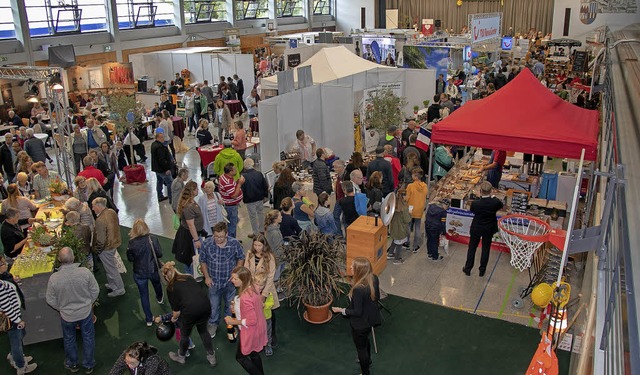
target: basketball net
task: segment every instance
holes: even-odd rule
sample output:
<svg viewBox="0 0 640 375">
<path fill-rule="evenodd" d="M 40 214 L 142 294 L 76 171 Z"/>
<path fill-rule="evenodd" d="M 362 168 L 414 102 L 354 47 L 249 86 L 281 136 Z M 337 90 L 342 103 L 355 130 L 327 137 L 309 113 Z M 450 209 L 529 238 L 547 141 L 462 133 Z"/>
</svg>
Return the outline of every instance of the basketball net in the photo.
<svg viewBox="0 0 640 375">
<path fill-rule="evenodd" d="M 535 252 L 541 245 L 547 241 L 550 228 L 548 224 L 536 218 L 518 214 L 513 214 L 501 218 L 498 223 L 501 236 L 511 251 L 511 259 L 510 264 L 521 272 L 531 266 L 532 257 Z"/>
</svg>

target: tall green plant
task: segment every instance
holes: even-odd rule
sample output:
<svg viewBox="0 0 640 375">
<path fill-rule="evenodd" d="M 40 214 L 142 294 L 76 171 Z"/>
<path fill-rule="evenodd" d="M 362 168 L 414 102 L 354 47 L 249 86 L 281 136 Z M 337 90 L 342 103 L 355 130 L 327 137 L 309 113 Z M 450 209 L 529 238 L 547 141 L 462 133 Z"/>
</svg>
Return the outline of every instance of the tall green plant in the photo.
<svg viewBox="0 0 640 375">
<path fill-rule="evenodd" d="M 406 106 L 407 102 L 405 98 L 396 96 L 391 89 L 385 88 L 374 92 L 370 92 L 365 114 L 368 127 L 378 130 L 381 134 L 385 133 L 387 128 L 391 125 L 400 126 L 405 116 L 401 110 Z"/>
<path fill-rule="evenodd" d="M 127 94 L 123 92 L 116 92 L 111 94 L 108 101 L 109 102 L 110 120 L 114 122 L 115 124 L 117 134 L 122 138 L 126 130 L 132 131 L 137 127 L 142 125 L 142 115 L 144 111 L 144 105 L 141 103 L 136 101 L 134 94 Z M 127 117 L 129 113 L 133 113 L 133 121 L 129 121 Z M 131 154 L 134 156 L 133 145 L 129 145 Z"/>
<path fill-rule="evenodd" d="M 292 238 L 285 247 L 283 259 L 288 266 L 280 279 L 280 284 L 284 291 L 291 299 L 291 303 L 296 302 L 298 307 L 302 302 L 314 306 L 319 306 L 329 303 L 333 297 L 343 293 L 341 283 L 345 269 L 346 253 L 346 245 L 343 238 L 315 232 L 310 233 L 305 231 L 297 238 Z"/>
<path fill-rule="evenodd" d="M 84 245 L 85 245 L 84 241 L 76 236 L 71 228 L 72 227 L 64 226 L 61 232 L 58 237 L 54 240 L 52 253 L 57 254 L 58 251 L 64 247 L 68 247 L 72 249 L 74 253 L 76 263 L 80 263 L 82 266 L 87 266 L 88 256 L 83 250 Z M 54 267 L 58 268 L 60 265 L 57 256 L 55 257 L 56 261 Z"/>
</svg>

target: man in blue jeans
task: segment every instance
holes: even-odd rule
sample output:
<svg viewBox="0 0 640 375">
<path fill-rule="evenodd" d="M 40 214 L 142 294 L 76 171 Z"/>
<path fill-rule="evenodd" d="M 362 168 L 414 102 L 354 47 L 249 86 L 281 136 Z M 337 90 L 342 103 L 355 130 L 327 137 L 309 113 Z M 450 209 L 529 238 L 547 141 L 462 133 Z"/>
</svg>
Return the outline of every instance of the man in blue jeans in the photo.
<svg viewBox="0 0 640 375">
<path fill-rule="evenodd" d="M 74 262 L 74 255 L 72 249 L 65 247 L 58 252 L 58 259 L 61 265 L 59 271 L 52 274 L 49 280 L 46 293 L 46 300 L 49 305 L 60 312 L 63 335 L 63 342 L 65 353 L 64 368 L 74 373 L 79 372 L 78 361 L 78 353 L 76 341 L 76 326 L 80 327 L 83 344 L 83 356 L 82 365 L 85 369 L 85 374 L 93 374 L 95 363 L 94 353 L 95 349 L 95 333 L 92 308 L 99 294 L 98 284 L 91 271 Z"/>
<path fill-rule="evenodd" d="M 6 332 L 9 338 L 10 348 L 10 353 L 7 358 L 12 366 L 17 369 L 17 375 L 30 373 L 37 368 L 37 363 L 28 364 L 32 357 L 24 356 L 23 349 L 23 339 L 25 332 L 25 322 L 21 316 L 21 299 L 18 291 L 18 287 L 11 281 L 0 279 L 0 312 L 4 313 L 11 323 L 11 328 Z M 7 268 L 5 260 L 0 258 L 0 274 L 6 273 Z"/>
<path fill-rule="evenodd" d="M 151 146 L 151 169 L 156 175 L 156 188 L 158 203 L 168 199 L 171 204 L 172 197 L 171 186 L 173 179 L 171 174 L 171 170 L 173 163 L 173 158 L 168 148 L 164 144 L 164 130 L 161 128 L 157 128 L 156 131 L 155 140 Z M 163 195 L 163 189 L 166 184 L 167 190 L 167 196 Z"/>
<path fill-rule="evenodd" d="M 242 187 L 245 182 L 244 176 L 241 176 L 236 182 L 235 177 L 238 173 L 236 166 L 232 163 L 227 163 L 224 167 L 224 174 L 219 177 L 218 189 L 226 210 L 229 222 L 228 231 L 230 236 L 235 238 L 237 233 L 238 213 L 238 208 L 243 199 Z"/>
<path fill-rule="evenodd" d="M 230 305 L 235 295 L 236 291 L 234 286 L 230 281 L 231 273 L 235 267 L 243 265 L 245 256 L 243 248 L 239 241 L 229 235 L 227 229 L 227 224 L 224 222 L 219 222 L 213 226 L 213 236 L 205 239 L 200 250 L 200 263 L 205 282 L 209 289 L 209 296 L 212 312 L 208 324 L 208 331 L 212 338 L 215 336 L 221 316 L 220 311 L 220 303 L 222 298 L 224 298 L 225 306 L 225 316 L 231 316 L 231 309 Z"/>
</svg>

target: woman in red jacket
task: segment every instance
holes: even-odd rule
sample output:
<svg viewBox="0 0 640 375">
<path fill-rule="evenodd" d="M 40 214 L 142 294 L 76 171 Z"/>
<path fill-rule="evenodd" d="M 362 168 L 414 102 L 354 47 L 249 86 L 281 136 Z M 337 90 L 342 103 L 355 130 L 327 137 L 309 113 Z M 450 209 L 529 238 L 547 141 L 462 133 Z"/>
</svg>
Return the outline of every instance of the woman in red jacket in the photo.
<svg viewBox="0 0 640 375">
<path fill-rule="evenodd" d="M 238 289 L 238 296 L 235 297 L 232 307 L 235 312 L 236 317 L 225 316 L 225 321 L 227 325 L 235 325 L 239 326 L 240 332 L 240 338 L 238 348 L 236 355 L 236 359 L 249 374 L 256 375 L 263 375 L 264 371 L 259 353 L 267 345 L 266 322 L 263 310 L 263 299 L 259 289 L 253 283 L 251 272 L 246 267 L 238 266 L 232 272 L 231 277 L 231 281 Z"/>
</svg>

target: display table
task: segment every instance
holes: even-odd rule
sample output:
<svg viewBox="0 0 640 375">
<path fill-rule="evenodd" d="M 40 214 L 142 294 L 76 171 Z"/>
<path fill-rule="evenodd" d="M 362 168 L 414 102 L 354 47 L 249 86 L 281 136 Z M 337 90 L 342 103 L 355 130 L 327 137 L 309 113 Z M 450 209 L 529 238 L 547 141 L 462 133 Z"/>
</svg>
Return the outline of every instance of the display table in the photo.
<svg viewBox="0 0 640 375">
<path fill-rule="evenodd" d="M 52 273 L 50 272 L 35 275 L 22 280 L 21 290 L 23 291 L 27 308 L 22 311 L 22 319 L 27 322 L 26 334 L 23 340 L 23 344 L 26 345 L 62 338 L 62 331 L 59 312 L 49 306 L 46 302 L 46 292 L 49 279 Z"/>
<path fill-rule="evenodd" d="M 439 201 L 443 199 L 449 199 L 451 203 L 450 207 L 447 211 L 446 226 L 446 239 L 468 245 L 470 238 L 470 229 L 474 215 L 470 210 L 471 203 L 481 197 L 479 186 L 484 179 L 484 173 L 480 171 L 481 166 L 489 160 L 486 156 L 481 158 L 480 154 L 471 153 L 462 158 L 436 186 L 430 200 Z M 494 190 L 492 195 L 504 202 L 504 208 L 497 213 L 498 218 L 511 213 L 519 213 L 540 218 L 542 221 L 551 222 L 549 215 L 552 209 L 546 200 L 533 199 L 538 189 L 538 177 L 530 176 L 525 180 L 521 180 L 518 176 L 504 173 L 499 186 L 508 186 L 508 190 Z M 494 233 L 491 249 L 500 251 L 509 252 L 510 250 L 501 237 L 499 233 Z M 563 222 L 562 218 L 556 225 L 562 228 Z"/>
<path fill-rule="evenodd" d="M 249 123 L 249 127 L 252 133 L 259 133 L 259 120 L 256 116 L 255 118 L 250 119 Z"/>
<path fill-rule="evenodd" d="M 196 148 L 201 160 L 201 162 L 205 167 L 215 160 L 215 159 L 218 154 L 223 148 L 222 146 L 217 146 L 207 145 L 200 147 Z M 252 147 L 255 151 L 258 146 L 260 142 L 259 138 L 255 137 L 250 139 L 252 141 L 246 143 L 248 149 Z"/>
<path fill-rule="evenodd" d="M 41 140 L 44 144 L 45 143 L 49 136 L 48 134 L 38 133 L 33 135 L 35 136 L 34 137 Z"/>
<path fill-rule="evenodd" d="M 224 102 L 227 106 L 229 109 L 231 116 L 233 117 L 237 114 L 241 114 L 242 112 L 242 107 L 239 100 L 225 100 Z"/>
<path fill-rule="evenodd" d="M 184 138 L 185 124 L 185 120 L 181 117 L 174 117 L 176 116 L 172 117 L 173 127 L 173 132 L 175 136 L 180 138 L 180 139 Z"/>
<path fill-rule="evenodd" d="M 130 165 L 125 166 L 123 170 L 125 175 L 126 181 L 127 184 L 142 183 L 146 182 L 146 172 L 143 165 L 135 164 L 137 165 L 129 166 Z"/>
</svg>

